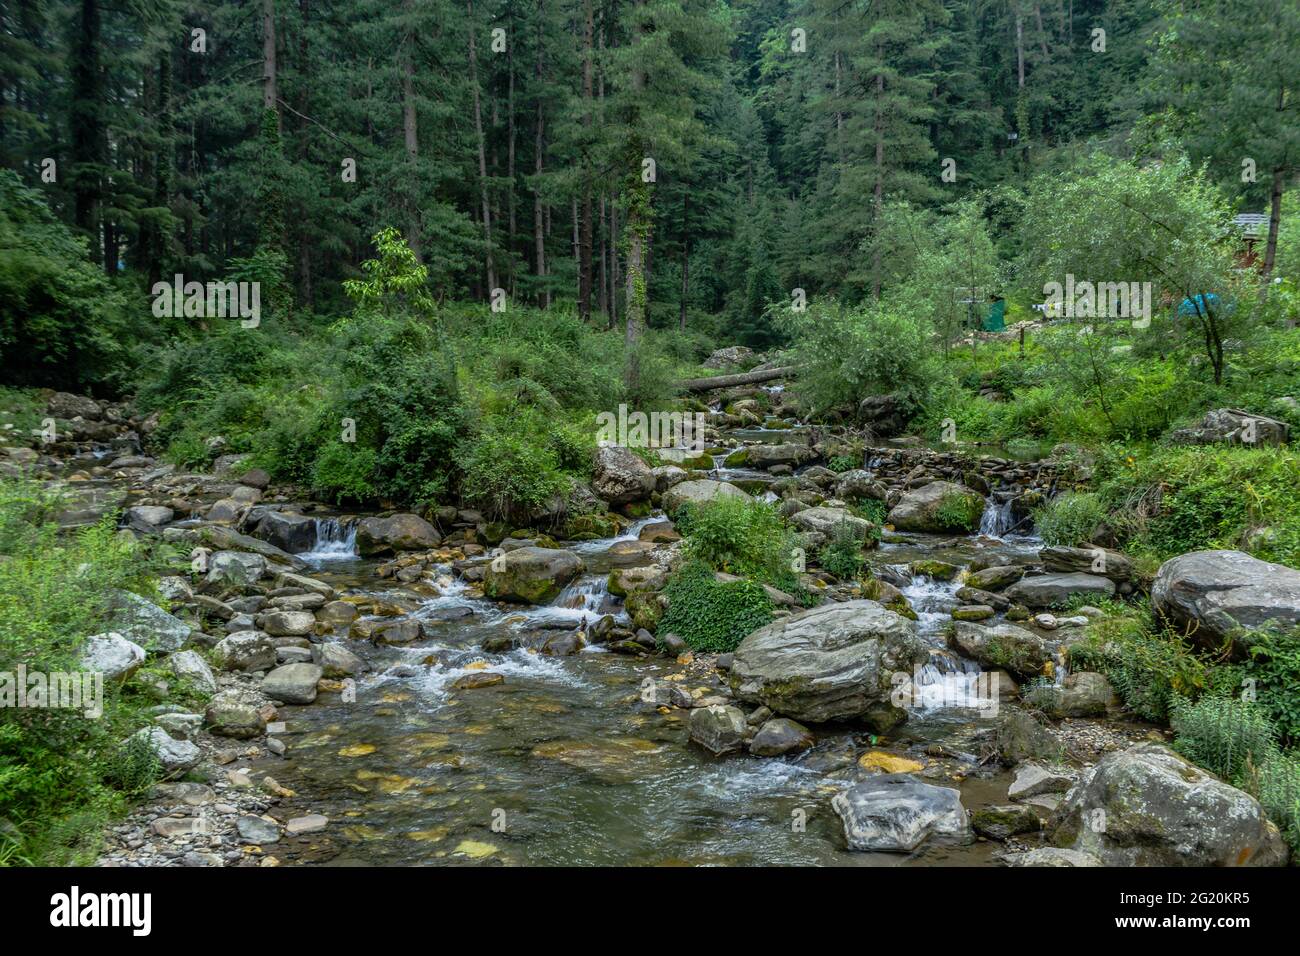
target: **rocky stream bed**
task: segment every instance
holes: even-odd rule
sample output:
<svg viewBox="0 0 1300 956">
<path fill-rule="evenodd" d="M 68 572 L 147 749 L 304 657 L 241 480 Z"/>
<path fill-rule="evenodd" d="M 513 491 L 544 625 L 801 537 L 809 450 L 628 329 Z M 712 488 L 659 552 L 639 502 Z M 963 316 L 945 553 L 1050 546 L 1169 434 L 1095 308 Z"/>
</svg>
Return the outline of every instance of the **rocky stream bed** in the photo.
<svg viewBox="0 0 1300 956">
<path fill-rule="evenodd" d="M 1285 862 L 1286 849 L 1253 800 L 1169 752 L 1163 730 L 1125 720 L 1101 674 L 1067 674 L 1062 651 L 1098 609 L 1052 613 L 1069 595 L 1108 597 L 1133 591 L 1131 564 L 1112 551 L 1098 572 L 1094 551 L 1046 548 L 1027 531 L 1026 510 L 1072 476 L 1061 463 L 891 445 L 868 448 L 859 469 L 836 473 L 824 466 L 832 439 L 782 413 L 778 386 L 766 416 L 742 399 L 712 408 L 709 452 L 651 470 L 623 448 L 601 449 L 591 492 L 605 504 L 580 540 L 529 536 L 456 507 L 429 514 L 341 515 L 302 499 L 213 445 L 213 472 L 188 474 L 140 453 L 149 427 L 118 408 L 67 395 L 51 399 L 68 435 L 53 448 L 8 450 L 7 470 L 45 475 L 73 496 L 63 524 L 73 528 L 121 507 L 124 530 L 176 543 L 198 563 L 160 582 L 172 611 L 123 595 L 123 626 L 87 642 L 87 663 L 125 680 L 149 657 L 211 698 L 200 711 L 170 703 L 161 686 L 152 740 L 172 779 L 110 833 L 101 865 L 597 864 L 1046 865 Z M 876 582 L 870 592 L 810 567 L 804 581 L 819 603 L 807 610 L 775 591 L 778 618 L 729 655 L 693 653 L 671 635 L 651 633 L 659 591 L 681 548 L 665 509 L 722 494 L 766 496 L 813 545 L 836 524 L 855 521 L 845 500 L 876 498 L 890 506 L 889 526 L 869 558 Z M 983 500 L 979 526 L 964 534 L 934 533 L 933 505 L 955 490 Z M 1035 679 L 1052 694 L 1046 716 L 1021 706 L 1021 686 Z M 1172 578 L 1163 582 L 1172 606 L 1183 592 Z M 907 676 L 905 707 L 897 707 L 898 673 Z"/>
</svg>

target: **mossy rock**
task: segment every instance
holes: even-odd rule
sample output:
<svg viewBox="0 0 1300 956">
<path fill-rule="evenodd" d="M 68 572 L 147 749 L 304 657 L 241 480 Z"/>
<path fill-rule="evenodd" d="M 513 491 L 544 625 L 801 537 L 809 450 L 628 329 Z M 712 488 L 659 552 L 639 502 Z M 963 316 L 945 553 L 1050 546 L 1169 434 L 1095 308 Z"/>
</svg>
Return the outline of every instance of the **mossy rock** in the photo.
<svg viewBox="0 0 1300 956">
<path fill-rule="evenodd" d="M 664 611 L 658 592 L 633 592 L 626 597 L 625 608 L 635 628 L 639 629 L 643 628 L 653 634 L 657 629 L 658 623 Z"/>
<path fill-rule="evenodd" d="M 610 515 L 588 514 L 575 516 L 568 523 L 565 536 L 571 540 L 590 540 L 598 538 L 615 537 L 619 532 L 619 523 Z"/>
<path fill-rule="evenodd" d="M 750 455 L 748 448 L 741 448 L 729 453 L 724 461 L 724 466 L 730 468 L 744 467 L 748 463 Z"/>
<path fill-rule="evenodd" d="M 913 574 L 926 576 L 935 580 L 947 581 L 955 579 L 961 570 L 958 566 L 942 561 L 932 559 L 912 561 L 909 567 Z"/>
</svg>

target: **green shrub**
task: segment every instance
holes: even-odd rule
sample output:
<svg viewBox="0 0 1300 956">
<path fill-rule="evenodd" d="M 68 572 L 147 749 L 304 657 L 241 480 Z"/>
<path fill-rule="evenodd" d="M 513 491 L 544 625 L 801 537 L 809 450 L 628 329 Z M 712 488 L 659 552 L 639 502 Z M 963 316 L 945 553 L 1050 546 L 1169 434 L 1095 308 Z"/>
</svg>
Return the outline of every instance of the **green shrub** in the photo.
<svg viewBox="0 0 1300 956">
<path fill-rule="evenodd" d="M 984 508 L 984 499 L 977 494 L 960 492 L 949 492 L 939 502 L 935 511 L 936 524 L 944 530 L 955 532 L 967 532 L 978 528 Z"/>
<path fill-rule="evenodd" d="M 23 184 L 16 173 L 5 168 L 0 171 L 0 367 L 5 384 L 80 390 L 106 384 L 111 391 L 121 387 L 134 359 L 129 346 L 149 339 L 156 321 L 139 305 L 134 319 L 121 288 L 87 257 L 87 244 L 52 214 L 42 193 Z"/>
<path fill-rule="evenodd" d="M 1240 642 L 1249 648 L 1249 656 L 1240 669 L 1241 675 L 1253 692 L 1257 704 L 1275 725 L 1282 740 L 1292 744 L 1300 742 L 1300 628 L 1284 634 L 1272 631 L 1256 631 Z"/>
<path fill-rule="evenodd" d="M 832 530 L 828 540 L 819 553 L 819 561 L 822 568 L 839 578 L 849 580 L 857 579 L 861 574 L 865 565 L 865 559 L 862 552 L 863 544 L 862 537 L 853 525 L 846 521 L 837 524 Z"/>
<path fill-rule="evenodd" d="M 1081 492 L 1066 492 L 1055 497 L 1033 512 L 1036 531 L 1048 545 L 1072 547 L 1091 541 L 1098 527 L 1107 519 L 1107 510 L 1099 497 L 1093 493 Z"/>
<path fill-rule="evenodd" d="M 1264 711 L 1251 702 L 1228 696 L 1205 696 L 1193 703 L 1181 697 L 1175 701 L 1171 715 L 1171 726 L 1175 733 L 1175 749 L 1191 760 L 1229 781 L 1238 782 L 1254 768 L 1260 768 L 1267 759 L 1277 753 L 1276 731 Z"/>
<path fill-rule="evenodd" d="M 1255 775 L 1253 785 L 1248 788 L 1255 794 L 1268 815 L 1278 826 L 1294 854 L 1300 854 L 1300 759 L 1292 754 L 1275 753 L 1265 758 Z"/>
<path fill-rule="evenodd" d="M 129 764 L 120 762 L 121 741 L 148 718 L 140 709 L 156 702 L 133 699 L 130 689 L 104 682 L 102 716 L 89 720 L 80 709 L 0 707 L 0 820 L 6 835 L 0 839 L 0 853 L 14 861 L 44 864 L 86 863 L 93 858 L 101 825 L 124 808 L 124 789 L 133 789 L 144 778 L 134 757 Z M 77 651 L 81 638 L 108 630 L 114 619 L 112 590 L 124 587 L 149 597 L 154 563 L 132 536 L 118 535 L 111 515 L 101 524 L 72 536 L 60 536 L 53 517 L 59 509 L 58 498 L 35 484 L 0 479 L 0 671 L 14 673 L 20 663 L 31 673 L 78 671 Z"/>
<path fill-rule="evenodd" d="M 368 502 L 374 498 L 376 493 L 374 482 L 376 467 L 376 455 L 373 449 L 341 442 L 334 442 L 323 445 L 312 466 L 310 482 L 314 491 L 323 497 L 337 504 Z"/>
<path fill-rule="evenodd" d="M 798 587 L 791 561 L 796 547 L 795 539 L 773 506 L 764 502 L 737 498 L 720 497 L 708 502 L 683 506 L 676 516 L 677 528 L 684 538 L 684 550 L 688 558 L 700 561 L 712 568 L 767 583 L 784 590 L 792 590 Z"/>
<path fill-rule="evenodd" d="M 1149 455 L 1105 456 L 1099 457 L 1100 493 L 1111 516 L 1107 522 L 1135 552 L 1148 552 L 1162 559 L 1195 550 L 1238 547 L 1266 560 L 1300 567 L 1300 498 L 1294 492 L 1300 485 L 1300 461 L 1288 447 L 1203 446 L 1154 449 Z"/>
<path fill-rule="evenodd" d="M 771 602 L 760 584 L 746 580 L 722 583 L 715 579 L 713 570 L 701 560 L 688 561 L 672 577 L 663 591 L 668 600 L 668 608 L 658 623 L 658 633 L 677 633 L 695 650 L 721 653 L 732 651 L 746 635 L 770 622 L 773 618 Z"/>
<path fill-rule="evenodd" d="M 837 473 L 841 473 L 858 468 L 858 462 L 855 458 L 845 455 L 837 455 L 830 458 L 827 463 L 827 467 L 832 471 Z"/>
<path fill-rule="evenodd" d="M 1179 638 L 1171 634 L 1157 634 L 1150 628 L 1148 611 L 1140 606 L 1123 614 L 1100 619 L 1089 626 L 1085 640 L 1069 647 L 1069 665 L 1072 670 L 1093 670 L 1105 675 L 1126 707 L 1141 719 L 1156 722 L 1166 721 L 1175 698 L 1194 698 L 1209 690 L 1220 677 Z"/>
<path fill-rule="evenodd" d="M 531 421 L 524 415 L 509 419 L 488 419 L 477 437 L 469 442 L 458 455 L 458 462 L 463 470 L 462 492 L 465 499 L 483 508 L 490 517 L 526 522 L 530 515 L 566 488 L 559 464 L 559 456 L 536 421 Z"/>
</svg>

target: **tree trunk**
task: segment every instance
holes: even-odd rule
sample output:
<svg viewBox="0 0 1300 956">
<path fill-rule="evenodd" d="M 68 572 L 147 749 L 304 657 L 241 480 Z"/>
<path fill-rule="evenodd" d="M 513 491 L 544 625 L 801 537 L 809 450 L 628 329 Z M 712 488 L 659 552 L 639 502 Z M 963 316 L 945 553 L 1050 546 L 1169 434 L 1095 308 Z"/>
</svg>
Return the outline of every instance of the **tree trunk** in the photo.
<svg viewBox="0 0 1300 956">
<path fill-rule="evenodd" d="M 414 194 L 418 187 L 419 150 L 417 109 L 414 88 L 414 57 L 412 52 L 416 37 L 410 24 L 413 11 L 413 0 L 404 0 L 403 9 L 407 25 L 407 31 L 401 41 L 401 61 L 404 144 L 409 171 L 405 194 L 406 214 L 406 241 L 418 259 L 422 250 L 418 203 Z"/>
<path fill-rule="evenodd" d="M 883 208 L 884 142 L 884 125 L 883 108 L 884 79 L 883 74 L 877 74 L 875 83 L 877 99 L 874 125 L 876 137 L 875 150 L 875 178 L 873 198 L 873 229 L 876 235 L 873 241 L 873 298 L 879 300 L 881 288 L 881 261 L 882 253 L 879 240 L 879 231 Z"/>
<path fill-rule="evenodd" d="M 263 102 L 264 110 L 275 110 L 277 118 L 277 128 L 279 127 L 280 117 L 278 105 L 275 16 L 274 0 L 262 0 L 263 73 Z"/>
<path fill-rule="evenodd" d="M 486 148 L 483 128 L 479 87 L 477 73 L 477 61 L 475 41 L 475 26 L 472 0 L 467 0 L 467 14 L 469 29 L 469 60 L 475 130 L 477 142 L 482 213 L 486 253 L 487 292 L 490 297 L 497 286 L 493 256 L 490 201 L 487 177 L 486 158 Z"/>
<path fill-rule="evenodd" d="M 535 273 L 539 283 L 539 300 L 545 309 L 550 307 L 550 292 L 546 284 L 545 234 L 543 205 L 541 195 L 541 179 L 544 163 L 544 110 L 543 106 L 544 48 L 542 37 L 542 24 L 544 3 L 539 3 L 537 26 L 537 48 L 534 73 L 537 84 L 536 118 L 534 147 L 535 151 L 534 169 L 535 181 L 533 192 L 534 201 L 533 218 L 535 257 Z"/>
<path fill-rule="evenodd" d="M 1283 166 L 1273 168 L 1271 185 L 1269 229 L 1261 275 L 1264 282 L 1264 295 L 1267 295 L 1267 284 L 1271 278 L 1276 258 L 1277 239 L 1281 220 L 1281 210 L 1286 172 Z"/>
<path fill-rule="evenodd" d="M 99 216 L 102 184 L 100 170 L 103 161 L 104 135 L 102 127 L 102 81 L 100 68 L 101 18 L 98 0 L 82 0 L 72 43 L 72 101 L 69 113 L 71 141 L 71 167 L 74 198 L 74 222 L 82 230 L 90 234 L 92 254 L 99 248 Z"/>
<path fill-rule="evenodd" d="M 692 392 L 705 392 L 714 389 L 753 384 L 789 376 L 798 370 L 796 366 L 785 366 L 777 368 L 680 381 L 675 385 L 679 389 Z"/>
<path fill-rule="evenodd" d="M 640 383 L 639 346 L 645 324 L 647 309 L 647 290 L 644 256 L 652 221 L 650 184 L 644 181 L 640 169 L 644 146 L 639 131 L 633 133 L 625 161 L 630 164 L 626 236 L 627 258 L 625 348 L 626 355 L 625 385 L 629 394 L 634 394 Z M 646 72 L 640 65 L 634 65 L 629 79 L 634 101 L 639 101 L 648 81 Z M 635 22 L 634 39 L 638 45 L 645 44 L 645 27 L 638 17 Z M 638 118 L 633 118 L 632 127 L 636 131 Z M 638 0 L 635 6 L 644 6 L 644 0 Z"/>
<path fill-rule="evenodd" d="M 585 322 L 590 321 L 593 277 L 593 236 L 592 179 L 588 151 L 590 147 L 589 136 L 593 121 L 594 94 L 593 87 L 594 18 L 592 0 L 583 0 L 583 45 L 582 90 L 584 109 L 582 122 L 584 129 L 582 198 L 579 267 L 578 309 L 580 318 Z"/>
<path fill-rule="evenodd" d="M 686 329 L 687 317 L 687 303 L 689 288 L 688 276 L 689 272 L 690 240 L 689 225 L 689 191 L 684 195 L 683 202 L 682 229 L 683 234 L 682 275 L 681 295 L 679 317 L 679 328 L 683 333 Z"/>
<path fill-rule="evenodd" d="M 508 120 L 507 175 L 509 183 L 507 196 L 508 212 L 508 248 L 509 258 L 507 263 L 510 273 L 510 294 L 513 299 L 516 290 L 515 277 L 515 258 L 517 227 L 517 219 L 515 189 L 516 144 L 515 99 L 515 80 L 513 62 L 513 43 L 508 46 L 507 57 L 508 79 L 507 110 Z"/>
<path fill-rule="evenodd" d="M 312 78 L 309 62 L 309 41 L 308 37 L 311 14 L 310 0 L 299 0 L 300 34 L 298 50 L 299 68 L 302 78 L 298 109 L 301 115 L 298 126 L 300 162 L 307 163 L 311 152 L 310 146 L 308 122 L 306 118 L 310 111 L 310 93 Z M 312 278 L 311 237 L 307 226 L 309 210 L 303 209 L 299 226 L 297 230 L 299 249 L 298 263 L 299 299 L 305 308 L 310 309 L 314 299 Z"/>
</svg>

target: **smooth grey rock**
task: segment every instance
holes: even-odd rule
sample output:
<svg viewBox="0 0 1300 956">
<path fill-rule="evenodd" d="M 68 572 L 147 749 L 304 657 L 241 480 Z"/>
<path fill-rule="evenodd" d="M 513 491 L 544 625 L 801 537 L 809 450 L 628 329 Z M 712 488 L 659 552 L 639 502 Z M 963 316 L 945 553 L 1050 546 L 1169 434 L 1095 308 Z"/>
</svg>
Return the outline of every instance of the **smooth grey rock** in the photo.
<svg viewBox="0 0 1300 956">
<path fill-rule="evenodd" d="M 772 757 L 794 752 L 799 752 L 809 749 L 815 742 L 814 734 L 802 725 L 788 718 L 774 717 L 764 721 L 749 746 L 750 753 L 762 757 Z"/>
<path fill-rule="evenodd" d="M 945 481 L 934 481 L 915 489 L 905 492 L 889 512 L 886 521 L 899 531 L 941 533 L 974 532 L 979 526 L 979 509 L 972 509 L 973 520 L 960 525 L 954 525 L 939 517 L 940 506 L 946 499 L 959 496 L 969 498 L 983 500 L 979 493 L 963 485 Z"/>
<path fill-rule="evenodd" d="M 184 772 L 198 764 L 202 757 L 202 753 L 196 745 L 188 741 L 174 739 L 162 727 L 145 727 L 133 734 L 131 740 L 145 740 L 158 759 L 163 771 L 168 775 Z"/>
<path fill-rule="evenodd" d="M 322 668 L 315 664 L 307 663 L 294 663 L 276 667 L 267 674 L 261 685 L 261 690 L 268 698 L 282 703 L 311 704 L 317 697 L 317 684 L 323 675 Z"/>
<path fill-rule="evenodd" d="M 87 637 L 81 646 L 79 660 L 81 666 L 85 671 L 102 673 L 105 679 L 124 679 L 132 674 L 145 661 L 146 653 L 143 648 L 116 632 L 106 632 Z"/>
<path fill-rule="evenodd" d="M 596 448 L 594 470 L 591 484 L 594 492 L 612 506 L 617 506 L 647 499 L 657 486 L 657 479 L 650 467 L 637 455 L 627 448 L 615 444 Z"/>
<path fill-rule="evenodd" d="M 561 549 L 523 547 L 495 557 L 488 565 L 484 578 L 484 594 L 493 598 L 523 603 L 544 604 L 556 597 L 585 567 L 581 559 L 574 553 Z"/>
<path fill-rule="evenodd" d="M 234 633 L 218 642 L 213 649 L 213 658 L 222 670 L 233 671 L 244 671 L 265 670 L 275 666 L 277 660 L 275 646 L 268 635 L 261 631 L 251 630 Z"/>
<path fill-rule="evenodd" d="M 688 722 L 689 739 L 716 755 L 720 755 L 741 750 L 744 744 L 744 736 L 747 726 L 744 713 L 734 706 L 715 705 L 692 710 Z"/>
<path fill-rule="evenodd" d="M 780 619 L 746 636 L 733 654 L 730 671 L 731 689 L 739 700 L 768 706 L 776 713 L 810 723 L 857 717 L 870 718 L 881 730 L 902 720 L 906 713 L 891 701 L 894 672 L 912 673 L 913 667 L 929 659 L 928 650 L 917 637 L 914 624 L 873 601 L 860 600 L 836 604 L 829 604 Z"/>
<path fill-rule="evenodd" d="M 330 678 L 342 678 L 357 675 L 366 670 L 367 666 L 364 661 L 341 644 L 335 641 L 312 646 L 313 660 L 321 667 L 323 676 Z"/>
<path fill-rule="evenodd" d="M 749 495 L 739 488 L 729 483 L 710 480 L 691 480 L 678 483 L 663 493 L 662 505 L 665 512 L 672 515 L 685 503 L 698 504 L 708 502 L 720 497 L 727 497 L 743 499 L 750 499 Z"/>
<path fill-rule="evenodd" d="M 1100 597 L 1111 597 L 1115 592 L 1115 583 L 1108 578 L 1098 575 L 1075 572 L 1060 574 L 1049 574 L 1025 577 L 1005 590 L 1005 596 L 1010 600 L 1030 608 L 1047 608 L 1065 604 L 1072 595 L 1083 594 L 1091 598 Z"/>
<path fill-rule="evenodd" d="M 210 556 L 206 581 L 208 585 L 216 587 L 247 587 L 257 582 L 267 569 L 267 560 L 259 554 L 234 551 L 218 551 Z"/>
<path fill-rule="evenodd" d="M 1253 629 L 1272 622 L 1284 627 L 1300 624 L 1300 571 L 1257 559 L 1240 551 L 1219 550 L 1192 552 L 1166 561 L 1159 569 L 1151 590 L 1153 607 L 1172 624 L 1181 628 L 1195 626 L 1194 639 L 1207 646 L 1218 646 L 1239 627 Z"/>
<path fill-rule="evenodd" d="M 1054 818 L 1051 842 L 1093 855 L 1105 866 L 1283 866 L 1289 855 L 1278 831 L 1254 797 L 1230 786 L 1161 744 L 1143 743 L 1121 752 L 1106 755 L 1073 786 Z"/>
<path fill-rule="evenodd" d="M 172 654 L 168 659 L 168 664 L 173 673 L 179 678 L 190 681 L 194 686 L 208 694 L 216 693 L 217 685 L 216 678 L 206 662 L 196 651 L 187 650 Z"/>
<path fill-rule="evenodd" d="M 932 835 L 966 841 L 970 835 L 965 811 L 962 806 L 959 791 L 924 783 L 907 774 L 897 773 L 875 776 L 832 797 L 832 806 L 841 818 L 849 849 L 861 851 L 910 852 Z"/>
<path fill-rule="evenodd" d="M 111 629 L 150 652 L 168 653 L 180 649 L 188 639 L 191 632 L 190 625 L 136 594 L 122 590 L 112 592 L 111 603 L 115 626 Z"/>
</svg>

